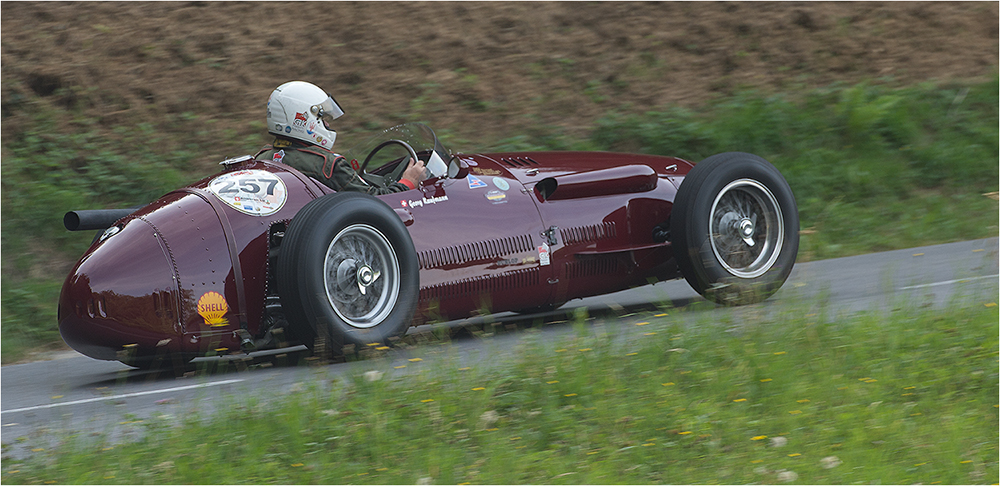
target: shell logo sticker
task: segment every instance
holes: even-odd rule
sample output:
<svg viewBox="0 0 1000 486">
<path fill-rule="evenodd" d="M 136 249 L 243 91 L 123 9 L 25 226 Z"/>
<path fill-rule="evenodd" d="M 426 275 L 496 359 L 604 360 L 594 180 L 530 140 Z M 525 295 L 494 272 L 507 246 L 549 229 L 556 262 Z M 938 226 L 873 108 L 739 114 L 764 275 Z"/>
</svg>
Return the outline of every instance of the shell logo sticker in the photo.
<svg viewBox="0 0 1000 486">
<path fill-rule="evenodd" d="M 203 294 L 198 302 L 197 308 L 198 314 L 204 318 L 206 325 L 213 327 L 228 326 L 228 320 L 224 318 L 229 309 L 228 304 L 222 295 L 214 291 Z"/>
<path fill-rule="evenodd" d="M 241 170 L 220 175 L 209 183 L 208 189 L 221 200 L 231 207 L 241 212 L 256 216 L 266 216 L 276 213 L 281 209 L 287 198 L 287 189 L 280 177 L 267 171 L 261 170 Z"/>
</svg>

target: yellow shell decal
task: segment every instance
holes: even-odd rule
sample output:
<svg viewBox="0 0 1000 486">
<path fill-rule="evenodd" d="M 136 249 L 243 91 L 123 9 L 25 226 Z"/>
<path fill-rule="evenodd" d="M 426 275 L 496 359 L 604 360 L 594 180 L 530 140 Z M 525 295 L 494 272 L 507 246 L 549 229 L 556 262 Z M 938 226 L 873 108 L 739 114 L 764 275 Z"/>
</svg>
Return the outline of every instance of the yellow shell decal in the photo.
<svg viewBox="0 0 1000 486">
<path fill-rule="evenodd" d="M 206 325 L 214 327 L 224 326 L 228 325 L 228 321 L 224 317 L 228 310 L 228 305 L 224 297 L 220 294 L 214 291 L 203 294 L 197 303 L 198 314 L 202 316 L 205 320 Z"/>
</svg>

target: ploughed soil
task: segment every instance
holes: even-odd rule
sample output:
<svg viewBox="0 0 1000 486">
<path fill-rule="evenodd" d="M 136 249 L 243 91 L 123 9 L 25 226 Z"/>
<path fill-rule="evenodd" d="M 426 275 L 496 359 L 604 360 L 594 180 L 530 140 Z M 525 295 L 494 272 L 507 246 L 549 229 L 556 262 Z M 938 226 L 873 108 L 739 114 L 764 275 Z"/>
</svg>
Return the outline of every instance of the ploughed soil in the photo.
<svg viewBox="0 0 1000 486">
<path fill-rule="evenodd" d="M 144 123 L 205 146 L 206 168 L 233 149 L 215 147 L 219 140 L 247 142 L 245 154 L 264 141 L 264 105 L 273 87 L 295 78 L 314 82 L 335 96 L 348 113 L 337 125 L 341 138 L 404 121 L 422 121 L 460 141 L 485 143 L 547 127 L 573 135 L 585 135 L 595 119 L 610 111 L 641 112 L 671 104 L 691 107 L 744 88 L 769 93 L 863 81 L 901 85 L 927 81 L 947 83 L 987 79 L 996 72 L 998 57 L 998 2 L 773 3 L 465 2 L 394 3 L 301 2 L 126 2 L 5 2 L 1 5 L 3 144 L 16 143 L 28 118 L 46 108 L 69 111 L 73 116 L 52 120 L 53 136 L 80 130 L 103 130 L 112 138 L 115 127 Z M 475 145 L 456 148 L 475 152 Z"/>
</svg>

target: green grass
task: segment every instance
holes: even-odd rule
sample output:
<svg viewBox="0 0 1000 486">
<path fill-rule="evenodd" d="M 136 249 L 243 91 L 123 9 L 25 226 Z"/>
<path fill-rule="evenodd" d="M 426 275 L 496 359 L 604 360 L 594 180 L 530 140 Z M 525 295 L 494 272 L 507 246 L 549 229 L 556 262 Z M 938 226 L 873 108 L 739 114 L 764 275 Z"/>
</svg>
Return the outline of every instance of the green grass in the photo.
<svg viewBox="0 0 1000 486">
<path fill-rule="evenodd" d="M 973 85 L 922 85 L 900 88 L 863 84 L 768 96 L 750 91 L 719 99 L 695 110 L 666 106 L 641 112 L 633 107 L 615 107 L 595 123 L 589 139 L 574 138 L 527 116 L 524 134 L 501 140 L 459 140 L 445 127 L 435 127 L 453 150 L 470 152 L 577 149 L 619 151 L 675 155 L 695 162 L 724 150 L 752 152 L 767 158 L 783 172 L 797 198 L 802 231 L 799 260 L 803 261 L 997 236 L 998 202 L 984 195 L 998 191 L 998 127 L 998 77 L 987 82 Z M 56 329 L 56 296 L 63 277 L 89 244 L 93 234 L 69 233 L 62 228 L 61 216 L 71 209 L 125 207 L 146 203 L 175 188 L 211 174 L 221 156 L 213 160 L 208 153 L 242 154 L 256 149 L 265 139 L 259 120 L 247 123 L 240 132 L 213 128 L 213 120 L 193 113 L 167 114 L 154 125 L 140 120 L 115 128 L 111 137 L 95 128 L 100 124 L 42 100 L 27 100 L 16 106 L 30 107 L 35 114 L 4 139 L 2 177 L 2 332 L 2 353 L 4 364 L 23 358 L 28 350 L 61 342 Z M 433 86 L 428 85 L 419 103 L 432 103 Z M 54 127 L 50 120 L 71 120 Z"/>
<path fill-rule="evenodd" d="M 782 172 L 796 195 L 803 236 L 800 260 L 814 260 L 998 235 L 998 203 L 984 194 L 998 191 L 999 132 L 997 80 L 974 86 L 944 86 L 924 85 L 893 89 L 875 85 L 837 86 L 809 92 L 767 96 L 747 92 L 719 100 L 695 111 L 675 107 L 638 114 L 626 106 L 623 114 L 612 112 L 598 122 L 590 140 L 568 140 L 549 130 L 536 130 L 533 135 L 509 139 L 500 146 L 505 149 L 590 149 L 672 155 L 696 162 L 713 154 L 729 151 L 753 152 L 769 160 Z"/>
<path fill-rule="evenodd" d="M 448 342 L 415 347 L 404 372 L 393 370 L 389 360 L 377 357 L 354 365 L 343 377 L 331 377 L 321 368 L 288 396 L 233 396 L 220 412 L 181 417 L 158 415 L 129 425 L 140 438 L 122 444 L 102 436 L 64 436 L 56 448 L 31 452 L 25 460 L 4 459 L 2 470 L 4 483 L 344 483 L 381 484 L 425 482 L 459 484 L 777 483 L 791 479 L 796 483 L 996 483 L 998 476 L 998 314 L 996 302 L 963 302 L 933 312 L 911 306 L 848 317 L 835 316 L 821 304 L 798 305 L 779 314 L 752 307 L 728 314 L 705 313 L 686 326 L 676 322 L 682 308 L 640 316 L 645 324 L 606 327 L 588 322 L 586 314 L 578 314 L 573 333 L 555 342 L 544 341 L 532 330 L 524 331 L 508 362 L 494 367 L 463 364 Z M 15 440 L 5 436 L 5 448 L 40 449 L 37 436 Z M 364 371 L 386 371 L 379 380 L 367 380 Z"/>
</svg>

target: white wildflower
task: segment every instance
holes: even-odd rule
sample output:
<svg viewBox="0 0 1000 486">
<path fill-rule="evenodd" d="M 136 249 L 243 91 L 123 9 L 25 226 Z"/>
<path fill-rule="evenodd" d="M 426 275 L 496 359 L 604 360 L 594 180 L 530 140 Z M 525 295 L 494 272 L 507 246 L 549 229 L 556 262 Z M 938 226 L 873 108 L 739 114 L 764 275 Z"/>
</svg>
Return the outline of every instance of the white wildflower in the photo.
<svg viewBox="0 0 1000 486">
<path fill-rule="evenodd" d="M 480 428 L 484 429 L 489 428 L 495 423 L 499 420 L 499 415 L 495 410 L 490 410 L 485 412 L 480 416 L 479 420 L 479 424 Z"/>
<path fill-rule="evenodd" d="M 824 469 L 831 469 L 836 467 L 842 464 L 838 457 L 834 456 L 828 456 L 821 459 L 821 464 Z"/>
<path fill-rule="evenodd" d="M 795 482 L 798 478 L 798 474 L 792 471 L 782 470 L 777 474 L 777 479 L 782 482 Z"/>
</svg>

